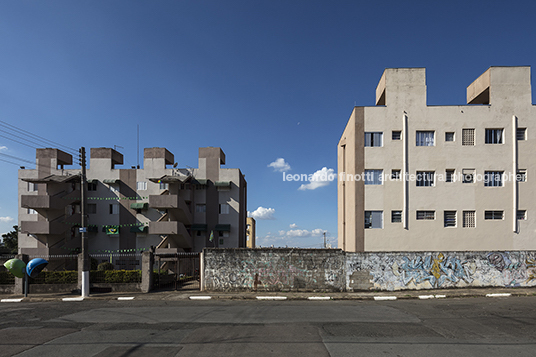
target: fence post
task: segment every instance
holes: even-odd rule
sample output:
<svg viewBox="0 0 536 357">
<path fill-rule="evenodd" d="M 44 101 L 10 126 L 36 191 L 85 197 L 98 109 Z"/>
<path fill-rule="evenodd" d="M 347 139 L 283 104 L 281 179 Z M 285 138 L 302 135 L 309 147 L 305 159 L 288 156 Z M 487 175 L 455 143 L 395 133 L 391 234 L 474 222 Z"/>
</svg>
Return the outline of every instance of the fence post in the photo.
<svg viewBox="0 0 536 357">
<path fill-rule="evenodd" d="M 19 295 L 25 294 L 24 293 L 24 279 L 22 278 L 15 278 L 14 294 Z M 21 260 L 26 264 L 27 264 L 29 260 L 29 256 L 26 254 L 20 254 L 15 256 L 16 259 L 20 259 Z"/>
<path fill-rule="evenodd" d="M 202 250 L 199 255 L 199 271 L 200 287 L 200 291 L 204 291 L 205 290 L 204 281 L 205 274 L 204 269 L 204 253 Z"/>
<path fill-rule="evenodd" d="M 150 292 L 153 288 L 153 273 L 152 273 L 154 262 L 154 254 L 150 251 L 146 251 L 142 253 L 142 275 L 141 290 L 144 294 Z"/>
</svg>

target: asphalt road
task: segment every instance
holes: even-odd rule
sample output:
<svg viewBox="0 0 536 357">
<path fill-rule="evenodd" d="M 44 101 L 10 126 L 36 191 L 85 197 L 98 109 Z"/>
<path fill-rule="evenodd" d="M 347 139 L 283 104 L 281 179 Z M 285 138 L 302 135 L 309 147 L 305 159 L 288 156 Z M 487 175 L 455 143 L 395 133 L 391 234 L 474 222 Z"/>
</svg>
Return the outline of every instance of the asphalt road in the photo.
<svg viewBox="0 0 536 357">
<path fill-rule="evenodd" d="M 181 300 L 175 301 L 143 301 L 91 300 L 79 302 L 29 302 L 0 304 L 0 356 L 166 356 L 255 356 L 308 356 L 532 356 L 536 355 L 536 296 L 523 297 L 379 301 L 253 301 L 220 300 L 200 301 Z"/>
</svg>

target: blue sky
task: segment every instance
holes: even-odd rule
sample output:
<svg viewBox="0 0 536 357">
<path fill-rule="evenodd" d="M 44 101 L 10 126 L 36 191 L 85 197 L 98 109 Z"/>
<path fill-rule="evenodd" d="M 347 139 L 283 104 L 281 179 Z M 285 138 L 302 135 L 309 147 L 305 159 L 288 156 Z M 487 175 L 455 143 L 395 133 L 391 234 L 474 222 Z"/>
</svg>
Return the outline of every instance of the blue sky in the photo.
<svg viewBox="0 0 536 357">
<path fill-rule="evenodd" d="M 337 171 L 336 146 L 354 105 L 374 105 L 375 88 L 384 69 L 391 67 L 427 67 L 428 105 L 465 104 L 465 88 L 490 66 L 535 65 L 536 3 L 531 1 L 450 1 L 441 3 L 429 1 L 192 1 L 2 1 L 0 8 L 0 120 L 73 148 L 121 146 L 126 168 L 136 164 L 136 126 L 140 125 L 140 147 L 166 147 L 174 154 L 179 166 L 197 167 L 198 147 L 220 146 L 227 155 L 227 168 L 240 168 L 248 180 L 248 210 L 256 215 L 258 245 L 320 247 L 323 242 L 321 232 L 326 231 L 330 242 L 336 245 L 337 229 L 337 205 L 336 182 L 312 189 L 299 189 L 303 182 L 283 182 L 281 168 L 292 174 L 313 174 L 321 169 Z M 0 161 L 0 233 L 8 232 L 17 219 L 17 166 Z M 35 150 L 0 137 L 0 153 L 34 161 Z"/>
</svg>

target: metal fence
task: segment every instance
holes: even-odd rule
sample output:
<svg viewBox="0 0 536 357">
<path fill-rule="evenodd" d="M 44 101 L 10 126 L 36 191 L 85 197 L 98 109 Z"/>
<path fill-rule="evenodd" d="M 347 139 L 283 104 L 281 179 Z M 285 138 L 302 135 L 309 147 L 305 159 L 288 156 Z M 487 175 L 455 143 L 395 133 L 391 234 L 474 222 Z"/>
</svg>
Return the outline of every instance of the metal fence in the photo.
<svg viewBox="0 0 536 357">
<path fill-rule="evenodd" d="M 155 289 L 176 290 L 200 290 L 200 277 L 199 273 L 200 263 L 200 253 L 173 253 L 171 254 L 155 254 L 153 270 L 154 278 L 153 280 Z"/>
<path fill-rule="evenodd" d="M 4 267 L 4 263 L 9 260 L 15 257 L 14 255 L 0 255 L 0 285 L 13 285 L 15 282 L 15 277 Z"/>
</svg>

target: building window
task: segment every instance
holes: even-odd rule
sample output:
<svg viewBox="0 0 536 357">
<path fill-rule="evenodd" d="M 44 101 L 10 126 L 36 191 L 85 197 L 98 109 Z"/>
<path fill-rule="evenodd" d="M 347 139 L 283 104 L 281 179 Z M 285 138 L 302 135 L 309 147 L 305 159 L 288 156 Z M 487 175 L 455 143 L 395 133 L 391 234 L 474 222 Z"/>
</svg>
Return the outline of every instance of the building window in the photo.
<svg viewBox="0 0 536 357">
<path fill-rule="evenodd" d="M 434 171 L 417 171 L 417 175 L 416 186 L 419 187 L 429 187 L 434 186 Z"/>
<path fill-rule="evenodd" d="M 463 227 L 466 228 L 473 228 L 476 226 L 475 221 L 475 211 L 463 211 Z"/>
<path fill-rule="evenodd" d="M 220 237 L 219 241 L 219 245 L 223 245 L 224 243 L 224 239 L 221 239 Z"/>
<path fill-rule="evenodd" d="M 143 181 L 139 181 L 141 182 L 137 182 L 137 190 L 147 190 L 147 182 Z"/>
<path fill-rule="evenodd" d="M 93 181 L 91 182 L 87 182 L 87 190 L 90 191 L 96 191 L 97 189 L 97 182 Z"/>
<path fill-rule="evenodd" d="M 484 178 L 484 186 L 489 187 L 498 187 L 503 186 L 503 171 L 485 171 Z"/>
<path fill-rule="evenodd" d="M 365 211 L 365 229 L 379 229 L 383 228 L 383 211 Z"/>
<path fill-rule="evenodd" d="M 518 170 L 517 173 L 516 178 L 517 182 L 526 182 L 527 177 L 526 174 L 526 170 Z"/>
<path fill-rule="evenodd" d="M 219 231 L 218 233 L 219 237 L 223 237 L 224 238 L 229 237 L 229 232 L 227 231 Z"/>
<path fill-rule="evenodd" d="M 28 192 L 34 192 L 38 191 L 38 187 L 37 184 L 30 182 L 28 182 L 27 185 Z"/>
<path fill-rule="evenodd" d="M 445 132 L 445 141 L 448 142 L 454 142 L 455 140 L 455 133 L 453 132 Z"/>
<path fill-rule="evenodd" d="M 28 208 L 27 210 L 27 214 L 33 214 L 31 215 L 35 214 L 38 214 L 38 212 L 34 209 Z"/>
<path fill-rule="evenodd" d="M 401 131 L 392 131 L 392 140 L 401 140 Z"/>
<path fill-rule="evenodd" d="M 381 132 L 365 132 L 365 142 L 364 146 L 367 147 L 381 147 L 382 145 L 382 141 L 383 133 Z"/>
<path fill-rule="evenodd" d="M 419 220 L 435 220 L 435 211 L 430 211 L 426 210 L 424 211 L 416 211 L 416 219 Z"/>
<path fill-rule="evenodd" d="M 196 204 L 196 213 L 205 213 L 206 211 L 206 204 Z"/>
<path fill-rule="evenodd" d="M 463 169 L 462 172 L 463 179 L 462 182 L 465 183 L 473 183 L 474 181 L 474 176 L 475 170 L 473 169 Z"/>
<path fill-rule="evenodd" d="M 485 143 L 488 144 L 502 144 L 503 142 L 503 129 L 486 129 L 485 134 Z"/>
<path fill-rule="evenodd" d="M 377 170 L 371 169 L 373 170 L 365 170 L 365 177 L 364 184 L 367 185 L 381 185 L 382 183 L 383 170 Z"/>
<path fill-rule="evenodd" d="M 526 217 L 526 210 L 518 210 L 517 213 L 517 220 L 524 220 L 528 219 Z"/>
<path fill-rule="evenodd" d="M 109 207 L 109 214 L 119 214 L 119 204 L 110 204 Z"/>
<path fill-rule="evenodd" d="M 416 146 L 434 146 L 434 131 L 417 131 L 416 134 Z"/>
<path fill-rule="evenodd" d="M 444 211 L 444 227 L 456 227 L 456 211 Z"/>
<path fill-rule="evenodd" d="M 474 146 L 475 144 L 475 129 L 462 129 L 462 146 Z"/>
<path fill-rule="evenodd" d="M 400 180 L 400 178 L 401 170 L 392 170 L 391 175 L 391 179 L 394 180 Z"/>
<path fill-rule="evenodd" d="M 391 222 L 394 223 L 401 223 L 402 221 L 402 211 L 391 211 Z"/>
<path fill-rule="evenodd" d="M 445 173 L 445 182 L 449 182 L 450 183 L 455 182 L 455 170 L 453 169 L 447 169 Z"/>
<path fill-rule="evenodd" d="M 109 190 L 113 193 L 117 193 L 119 191 L 118 186 L 112 184 L 109 186 Z"/>
<path fill-rule="evenodd" d="M 168 190 L 169 188 L 169 183 L 165 183 L 161 182 L 159 184 L 159 188 L 162 190 Z"/>
<path fill-rule="evenodd" d="M 526 140 L 526 128 L 517 128 L 516 132 L 516 136 L 517 140 L 522 141 Z"/>
<path fill-rule="evenodd" d="M 97 212 L 97 206 L 98 205 L 89 203 L 88 202 L 87 207 L 88 214 L 96 214 Z"/>
<path fill-rule="evenodd" d="M 485 211 L 485 217 L 484 215 L 485 220 L 502 220 L 503 218 L 504 212 L 502 211 Z"/>
<path fill-rule="evenodd" d="M 219 214 L 229 214 L 229 205 L 226 203 L 222 204 L 220 204 L 219 207 Z"/>
</svg>

